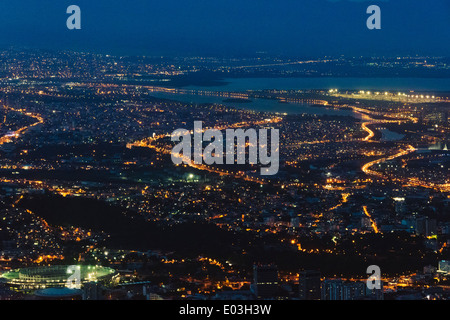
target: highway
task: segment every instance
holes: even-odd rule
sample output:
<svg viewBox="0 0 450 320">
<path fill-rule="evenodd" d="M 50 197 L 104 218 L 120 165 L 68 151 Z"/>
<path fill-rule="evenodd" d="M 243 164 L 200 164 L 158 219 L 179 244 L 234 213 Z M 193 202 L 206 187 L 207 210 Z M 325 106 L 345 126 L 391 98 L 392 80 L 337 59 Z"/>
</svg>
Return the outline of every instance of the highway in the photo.
<svg viewBox="0 0 450 320">
<path fill-rule="evenodd" d="M 23 109 L 16 109 L 3 105 L 3 108 L 9 111 L 22 113 L 23 114 L 29 117 L 33 118 L 37 120 L 36 122 L 28 126 L 21 127 L 21 128 L 13 132 L 0 137 L 0 145 L 11 142 L 13 139 L 17 139 L 22 134 L 32 127 L 33 127 L 44 122 L 44 120 L 40 115 L 36 114 L 34 114 Z"/>
</svg>

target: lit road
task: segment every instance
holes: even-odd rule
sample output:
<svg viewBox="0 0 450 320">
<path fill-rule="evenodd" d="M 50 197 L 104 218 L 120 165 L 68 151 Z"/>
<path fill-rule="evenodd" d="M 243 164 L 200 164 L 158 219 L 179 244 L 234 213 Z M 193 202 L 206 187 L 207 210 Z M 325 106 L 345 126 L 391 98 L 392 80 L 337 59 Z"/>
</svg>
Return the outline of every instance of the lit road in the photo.
<svg viewBox="0 0 450 320">
<path fill-rule="evenodd" d="M 375 233 L 379 233 L 380 232 L 375 221 L 372 217 L 368 210 L 367 211 L 367 206 L 363 206 L 363 210 L 365 215 L 370 219 L 371 223 L 371 225 Z"/>
<path fill-rule="evenodd" d="M 264 179 L 248 175 L 241 171 L 235 172 L 222 169 L 202 164 L 195 164 L 190 158 L 181 156 L 183 160 L 183 166 L 188 166 L 196 169 L 218 174 L 221 175 L 233 176 L 235 178 L 258 183 L 263 184 L 268 183 Z M 128 149 L 134 146 L 141 147 L 145 147 L 153 149 L 158 152 L 164 154 L 171 154 L 171 147 L 169 146 L 159 147 L 154 145 L 153 143 L 160 139 L 172 136 L 169 133 L 167 134 L 163 134 L 153 137 L 143 139 L 127 145 Z M 234 124 L 229 126 L 215 127 L 214 129 L 220 130 L 229 129 L 239 128 L 249 126 L 255 126 L 264 125 L 270 123 L 276 123 L 281 121 L 281 118 L 275 117 L 270 119 L 256 122 L 252 123 L 243 122 Z M 207 128 L 203 128 L 202 132 L 206 132 Z"/>
<path fill-rule="evenodd" d="M 3 105 L 3 108 L 10 111 L 17 112 L 21 113 L 29 117 L 33 118 L 37 120 L 38 121 L 28 126 L 23 127 L 17 130 L 12 133 L 0 137 L 0 145 L 11 142 L 13 139 L 17 139 L 22 134 L 26 131 L 32 127 L 33 127 L 44 122 L 44 120 L 40 115 L 32 113 L 22 109 L 16 109 Z"/>
</svg>

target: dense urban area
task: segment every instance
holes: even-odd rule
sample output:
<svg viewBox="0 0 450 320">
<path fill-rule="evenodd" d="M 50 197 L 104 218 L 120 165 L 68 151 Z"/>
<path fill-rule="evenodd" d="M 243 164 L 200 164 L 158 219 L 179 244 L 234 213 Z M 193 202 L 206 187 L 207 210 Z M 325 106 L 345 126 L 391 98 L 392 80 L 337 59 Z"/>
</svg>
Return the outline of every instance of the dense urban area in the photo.
<svg viewBox="0 0 450 320">
<path fill-rule="evenodd" d="M 415 76 L 441 78 L 450 76 L 450 59 L 430 57 L 396 57 L 390 58 L 330 57 L 307 59 L 262 56 L 242 58 L 194 57 L 129 57 L 75 52 L 14 49 L 0 51 L 0 300 L 62 298 L 78 299 L 187 300 L 259 299 L 294 300 L 445 300 L 449 298 L 450 246 L 450 90 L 429 91 L 328 88 L 300 89 L 216 90 L 230 78 L 329 77 L 395 76 L 400 79 Z M 277 128 L 280 133 L 280 169 L 275 176 L 260 176 L 259 164 L 238 165 L 172 164 L 170 133 L 179 128 L 193 129 L 194 121 L 202 121 L 205 128 Z M 380 266 L 382 288 L 369 290 L 366 284 L 368 266 Z M 82 285 L 74 289 L 66 286 L 69 265 L 80 267 Z M 270 103 L 274 108 L 262 111 L 250 108 L 255 102 Z"/>
</svg>

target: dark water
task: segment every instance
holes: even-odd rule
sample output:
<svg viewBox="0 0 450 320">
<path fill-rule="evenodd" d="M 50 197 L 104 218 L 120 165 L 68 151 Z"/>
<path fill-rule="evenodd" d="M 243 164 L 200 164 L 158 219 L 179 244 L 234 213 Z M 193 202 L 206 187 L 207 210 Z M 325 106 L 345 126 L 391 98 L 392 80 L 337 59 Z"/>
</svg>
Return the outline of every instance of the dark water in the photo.
<svg viewBox="0 0 450 320">
<path fill-rule="evenodd" d="M 405 136 L 402 134 L 400 134 L 389 130 L 385 128 L 378 130 L 382 133 L 382 137 L 381 140 L 384 141 L 393 141 L 400 140 Z"/>
<path fill-rule="evenodd" d="M 404 92 L 415 91 L 428 91 L 433 92 L 446 91 L 450 91 L 450 78 L 403 78 L 234 78 L 232 79 L 223 79 L 228 84 L 220 86 L 212 86 L 206 87 L 190 86 L 189 89 L 212 91 L 239 91 L 273 89 L 287 90 L 329 89 L 333 88 L 342 90 L 346 89 L 353 90 L 371 90 L 400 91 Z M 250 103 L 226 102 L 224 97 L 204 96 L 179 94 L 163 93 L 152 93 L 153 96 L 163 98 L 198 104 L 203 103 L 211 103 L 222 104 L 233 108 L 250 110 L 262 112 L 272 112 L 294 114 L 304 113 L 318 115 L 337 115 L 352 116 L 360 119 L 359 115 L 350 110 L 340 110 L 329 108 L 319 107 L 315 107 L 305 104 L 292 103 L 288 104 L 282 104 L 275 100 L 255 99 Z M 386 130 L 385 137 L 386 140 L 394 140 L 401 139 L 401 137 L 391 135 Z"/>
<path fill-rule="evenodd" d="M 224 79 L 228 84 L 223 86 L 205 87 L 196 87 L 192 86 L 188 88 L 218 91 L 239 91 L 252 90 L 275 89 L 295 90 L 308 89 L 329 89 L 372 90 L 379 90 L 408 91 L 412 90 L 419 91 L 450 91 L 450 78 L 340 78 L 323 77 L 319 78 L 242 78 Z"/>
<path fill-rule="evenodd" d="M 178 94 L 158 92 L 153 92 L 152 96 L 160 98 L 175 100 L 184 102 L 197 104 L 206 103 L 211 103 L 220 104 L 237 109 L 251 110 L 261 112 L 271 112 L 293 114 L 300 114 L 302 113 L 314 115 L 335 115 L 352 116 L 356 117 L 359 116 L 350 110 L 343 110 L 321 107 L 314 107 L 308 104 L 292 103 L 280 103 L 276 100 L 260 99 L 253 99 L 252 102 L 245 103 L 229 102 L 225 102 L 225 98 L 221 97 Z"/>
</svg>

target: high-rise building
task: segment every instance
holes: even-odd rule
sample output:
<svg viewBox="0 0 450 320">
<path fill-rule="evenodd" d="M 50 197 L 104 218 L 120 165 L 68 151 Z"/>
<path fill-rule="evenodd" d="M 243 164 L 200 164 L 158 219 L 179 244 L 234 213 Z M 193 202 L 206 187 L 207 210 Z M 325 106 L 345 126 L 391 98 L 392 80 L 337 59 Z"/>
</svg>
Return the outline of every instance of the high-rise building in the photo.
<svg viewBox="0 0 450 320">
<path fill-rule="evenodd" d="M 442 260 L 438 262 L 438 272 L 441 273 L 446 274 L 450 274 L 450 261 L 448 260 Z"/>
<path fill-rule="evenodd" d="M 365 299 L 380 300 L 384 300 L 384 295 L 383 282 L 381 281 L 379 289 L 369 289 L 366 287 Z"/>
<path fill-rule="evenodd" d="M 100 283 L 96 282 L 88 282 L 83 285 L 82 292 L 82 299 L 85 300 L 100 300 L 103 298 L 102 293 L 102 287 Z"/>
<path fill-rule="evenodd" d="M 383 300 L 383 288 L 370 290 L 367 287 L 366 283 L 362 281 L 354 282 L 345 282 L 339 279 L 337 280 L 326 280 L 322 282 L 321 291 L 321 300 L 361 300 L 366 299 Z"/>
<path fill-rule="evenodd" d="M 367 287 L 365 282 L 353 282 L 349 283 L 344 283 L 342 292 L 343 296 L 342 295 L 343 300 L 358 300 L 364 298 L 366 295 L 366 291 Z"/>
<path fill-rule="evenodd" d="M 437 234 L 437 223 L 435 219 L 430 219 L 427 217 L 417 217 L 415 223 L 416 221 L 415 230 L 416 234 L 427 236 L 432 236 Z"/>
<path fill-rule="evenodd" d="M 279 289 L 279 281 L 278 270 L 276 266 L 272 265 L 254 265 L 253 272 L 254 270 L 254 281 L 253 285 L 254 293 L 258 299 L 265 299 L 274 298 L 278 295 Z"/>
<path fill-rule="evenodd" d="M 408 209 L 408 207 L 406 203 L 405 198 L 397 197 L 398 198 L 394 198 L 395 212 L 397 216 L 401 216 L 407 213 Z"/>
<path fill-rule="evenodd" d="M 301 271 L 299 274 L 299 296 L 300 300 L 319 300 L 321 297 L 321 288 L 320 271 L 308 270 L 306 271 Z"/>
<path fill-rule="evenodd" d="M 326 280 L 322 282 L 321 289 L 321 300 L 343 300 L 343 281 L 341 280 Z"/>
</svg>

